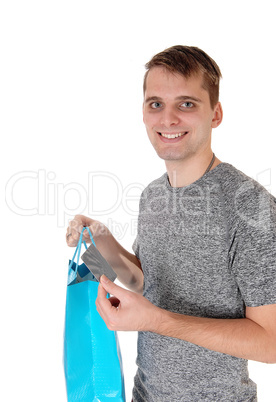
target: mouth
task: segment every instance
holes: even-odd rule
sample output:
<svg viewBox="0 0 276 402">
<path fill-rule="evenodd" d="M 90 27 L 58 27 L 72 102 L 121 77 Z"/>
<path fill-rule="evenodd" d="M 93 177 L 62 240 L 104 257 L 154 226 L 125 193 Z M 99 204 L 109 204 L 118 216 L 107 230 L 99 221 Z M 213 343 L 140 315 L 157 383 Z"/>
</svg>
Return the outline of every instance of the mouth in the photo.
<svg viewBox="0 0 276 402">
<path fill-rule="evenodd" d="M 158 132 L 159 135 L 164 138 L 169 139 L 173 139 L 177 138 L 182 137 L 187 134 L 188 134 L 188 131 L 184 131 L 186 132 L 178 133 L 166 133 Z"/>
</svg>

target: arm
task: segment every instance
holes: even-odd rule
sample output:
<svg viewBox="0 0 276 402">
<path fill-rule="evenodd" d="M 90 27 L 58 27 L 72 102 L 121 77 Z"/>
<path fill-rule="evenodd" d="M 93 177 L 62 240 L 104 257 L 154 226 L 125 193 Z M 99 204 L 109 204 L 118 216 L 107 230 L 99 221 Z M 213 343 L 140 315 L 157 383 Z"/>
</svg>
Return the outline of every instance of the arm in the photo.
<svg viewBox="0 0 276 402">
<path fill-rule="evenodd" d="M 101 223 L 85 216 L 81 215 L 77 215 L 70 223 L 67 229 L 67 235 L 66 238 L 68 246 L 76 247 L 81 232 L 84 226 L 89 227 L 93 235 L 97 247 L 100 252 L 112 267 L 116 273 L 120 282 L 131 290 L 138 293 L 142 293 L 143 287 L 143 274 L 140 262 L 135 255 L 130 253 L 121 246 L 113 236 L 107 227 Z M 91 243 L 89 235 L 86 230 L 84 233 L 84 239 L 87 243 Z"/>
<path fill-rule="evenodd" d="M 276 304 L 250 308 L 246 308 L 246 318 L 238 319 L 218 319 L 189 316 L 169 312 L 155 306 L 142 296 L 124 290 L 104 277 L 101 280 L 97 302 L 97 308 L 109 328 L 113 330 L 125 330 L 148 331 L 184 340 L 214 351 L 231 355 L 236 357 L 270 363 L 276 363 Z M 113 294 L 116 298 L 106 299 L 107 292 Z"/>
<path fill-rule="evenodd" d="M 217 319 L 201 317 L 186 316 L 179 314 L 171 313 L 163 310 L 161 314 L 162 316 L 162 322 L 155 331 L 163 335 L 175 337 L 198 345 L 214 351 L 231 355 L 236 357 L 270 363 L 276 363 L 276 304 L 257 307 L 246 307 L 246 318 L 236 319 Z"/>
</svg>

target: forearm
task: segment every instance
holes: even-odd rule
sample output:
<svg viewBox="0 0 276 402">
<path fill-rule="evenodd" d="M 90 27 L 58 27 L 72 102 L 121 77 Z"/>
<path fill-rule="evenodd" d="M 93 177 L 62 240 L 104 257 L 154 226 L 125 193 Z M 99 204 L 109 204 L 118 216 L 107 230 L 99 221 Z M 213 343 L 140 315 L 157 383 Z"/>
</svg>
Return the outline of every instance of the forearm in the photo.
<svg viewBox="0 0 276 402">
<path fill-rule="evenodd" d="M 120 245 L 120 244 L 114 237 L 109 230 L 105 227 L 101 234 L 95 236 L 95 242 L 97 247 L 100 252 L 109 263 L 112 267 L 116 273 L 120 282 L 129 289 L 138 293 L 142 293 L 143 289 L 143 274 L 140 263 L 136 256 L 130 253 Z"/>
<path fill-rule="evenodd" d="M 198 345 L 207 349 L 245 359 L 254 360 L 267 363 L 276 363 L 276 304 L 266 305 L 255 307 L 246 307 L 246 318 L 236 319 L 220 319 L 190 316 L 173 313 L 158 307 L 142 296 L 125 290 L 121 288 L 103 276 L 101 280 L 97 305 L 100 313 L 104 319 L 109 329 L 127 331 L 148 331 L 162 335 L 179 339 Z M 107 292 L 115 296 L 116 302 L 113 307 L 111 298 L 109 302 L 106 296 Z"/>
<path fill-rule="evenodd" d="M 236 357 L 270 363 L 275 363 L 275 337 L 258 324 L 248 318 L 238 319 L 217 319 L 188 316 L 172 313 L 161 309 L 159 319 L 154 321 L 156 326 L 150 330 L 163 335 L 173 337 L 187 341 L 211 350 L 231 355 Z"/>
</svg>

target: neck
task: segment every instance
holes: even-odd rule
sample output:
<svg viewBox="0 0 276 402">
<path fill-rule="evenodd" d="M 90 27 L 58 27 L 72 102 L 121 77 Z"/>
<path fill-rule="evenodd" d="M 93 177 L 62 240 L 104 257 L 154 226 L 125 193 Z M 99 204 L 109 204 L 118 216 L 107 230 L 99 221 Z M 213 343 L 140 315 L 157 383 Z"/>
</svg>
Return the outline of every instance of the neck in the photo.
<svg viewBox="0 0 276 402">
<path fill-rule="evenodd" d="M 213 156 L 212 150 L 209 152 L 201 156 L 195 155 L 186 160 L 182 160 L 168 161 L 165 162 L 170 184 L 173 187 L 183 187 L 187 186 L 191 184 L 203 176 L 211 161 Z M 215 158 L 214 162 L 210 170 L 211 170 L 222 162 L 217 158 Z"/>
</svg>

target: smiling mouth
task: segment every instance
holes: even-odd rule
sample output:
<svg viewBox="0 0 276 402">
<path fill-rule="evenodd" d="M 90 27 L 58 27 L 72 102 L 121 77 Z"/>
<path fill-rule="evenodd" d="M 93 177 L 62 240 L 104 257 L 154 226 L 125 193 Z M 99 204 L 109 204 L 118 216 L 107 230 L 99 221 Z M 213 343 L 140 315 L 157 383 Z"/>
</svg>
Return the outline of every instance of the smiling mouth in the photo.
<svg viewBox="0 0 276 402">
<path fill-rule="evenodd" d="M 159 135 L 165 138 L 172 139 L 173 139 L 184 136 L 186 134 L 188 134 L 188 131 L 185 132 L 172 134 L 170 134 L 158 132 Z"/>
</svg>

